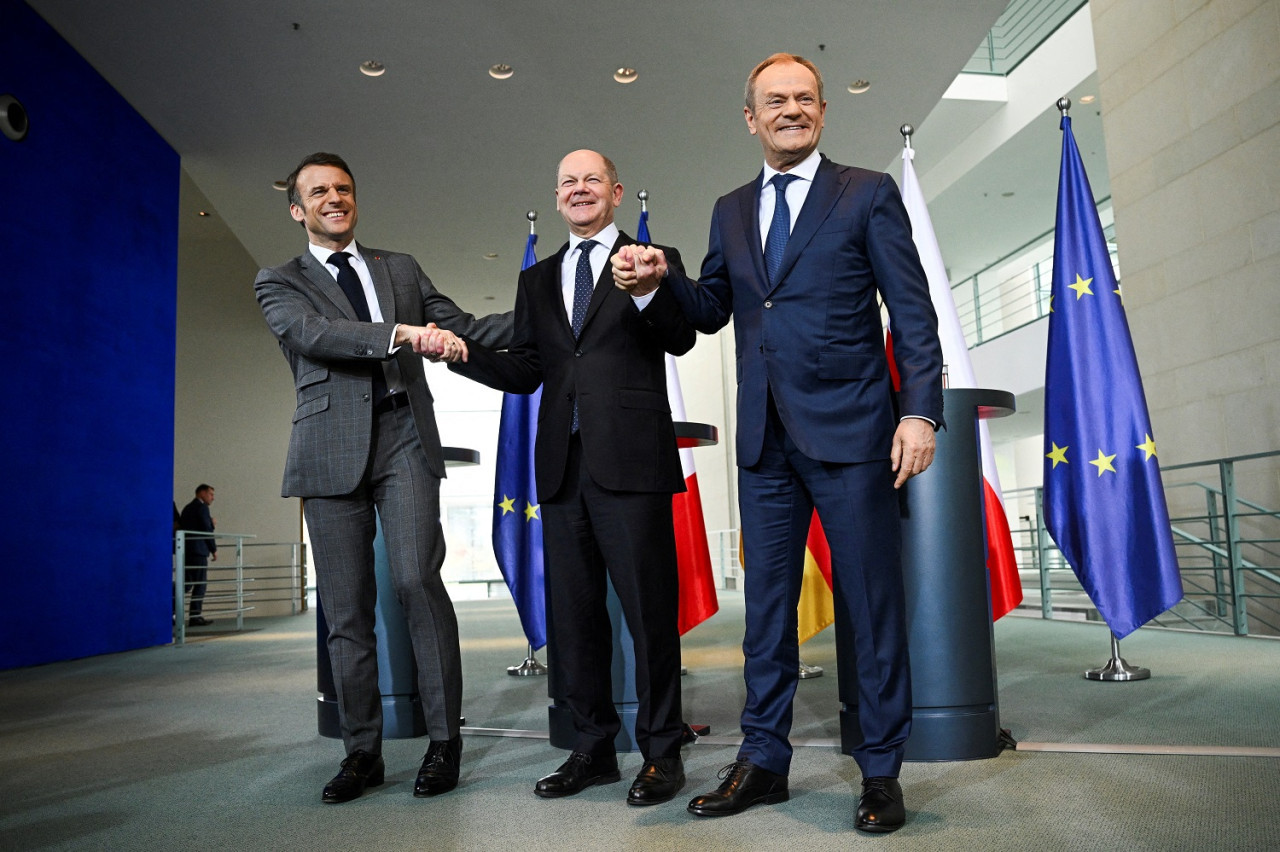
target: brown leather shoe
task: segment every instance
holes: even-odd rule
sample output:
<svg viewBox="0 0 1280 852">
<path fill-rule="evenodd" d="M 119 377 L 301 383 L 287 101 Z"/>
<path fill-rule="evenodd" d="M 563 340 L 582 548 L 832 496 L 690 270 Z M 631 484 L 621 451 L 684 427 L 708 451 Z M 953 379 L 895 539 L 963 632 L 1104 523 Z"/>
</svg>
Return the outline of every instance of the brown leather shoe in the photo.
<svg viewBox="0 0 1280 852">
<path fill-rule="evenodd" d="M 905 825 L 906 817 L 903 795 L 898 779 L 887 777 L 873 777 L 862 780 L 863 792 L 859 802 L 855 820 L 855 828 L 862 831 L 874 833 L 887 833 L 895 831 Z"/>
<path fill-rule="evenodd" d="M 738 760 L 722 769 L 718 775 L 724 781 L 715 791 L 695 797 L 686 808 L 695 815 L 708 817 L 731 815 L 739 813 L 754 805 L 779 803 L 788 799 L 787 776 L 777 774 L 744 760 Z"/>
<path fill-rule="evenodd" d="M 415 781 L 414 796 L 421 798 L 434 796 L 453 790 L 458 784 L 460 769 L 460 758 L 462 747 L 462 737 L 458 735 L 448 740 L 431 742 L 427 750 Z"/>
<path fill-rule="evenodd" d="M 636 778 L 627 795 L 627 804 L 635 806 L 643 806 L 659 804 L 669 801 L 685 786 L 686 779 L 681 758 L 677 756 L 670 758 L 658 758 L 647 761 Z"/>
<path fill-rule="evenodd" d="M 342 761 L 340 771 L 324 788 L 322 794 L 323 802 L 333 804 L 346 802 L 360 797 L 367 787 L 375 787 L 383 784 L 385 768 L 383 758 L 379 755 L 373 755 L 358 749 Z"/>
<path fill-rule="evenodd" d="M 590 754 L 574 751 L 564 763 L 554 772 L 540 779 L 535 786 L 535 794 L 544 798 L 554 798 L 575 795 L 588 786 L 618 782 L 621 777 L 617 767 L 616 756 L 600 757 L 594 759 Z"/>
</svg>

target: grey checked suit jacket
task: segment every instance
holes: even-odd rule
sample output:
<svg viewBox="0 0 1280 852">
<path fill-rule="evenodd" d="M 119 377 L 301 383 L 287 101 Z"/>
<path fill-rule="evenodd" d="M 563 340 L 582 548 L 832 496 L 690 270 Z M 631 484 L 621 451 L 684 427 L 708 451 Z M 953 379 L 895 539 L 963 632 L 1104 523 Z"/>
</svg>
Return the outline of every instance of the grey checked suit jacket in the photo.
<svg viewBox="0 0 1280 852">
<path fill-rule="evenodd" d="M 255 295 L 293 373 L 297 398 L 281 496 L 316 497 L 346 495 L 358 486 L 368 463 L 372 428 L 372 363 L 396 357 L 431 473 L 443 479 L 445 472 L 431 393 L 426 380 L 422 357 L 403 346 L 392 357 L 387 354 L 394 324 L 425 325 L 430 322 L 490 347 L 503 348 L 511 341 L 512 312 L 477 318 L 436 290 L 417 262 L 409 255 L 356 246 L 369 268 L 384 319 L 381 323 L 361 322 L 332 274 L 308 251 L 281 266 L 260 270 L 255 282 Z"/>
</svg>

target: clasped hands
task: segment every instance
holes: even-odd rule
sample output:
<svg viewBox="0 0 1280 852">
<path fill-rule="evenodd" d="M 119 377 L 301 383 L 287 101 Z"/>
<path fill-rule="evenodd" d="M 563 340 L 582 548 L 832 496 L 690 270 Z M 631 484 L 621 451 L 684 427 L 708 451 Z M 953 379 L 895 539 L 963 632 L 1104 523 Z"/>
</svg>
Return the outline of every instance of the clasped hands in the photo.
<svg viewBox="0 0 1280 852">
<path fill-rule="evenodd" d="M 660 249 L 652 246 L 628 245 L 621 248 L 610 260 L 612 267 L 615 286 L 635 297 L 645 296 L 654 291 L 665 276 L 668 268 L 664 252 Z"/>
<path fill-rule="evenodd" d="M 424 327 L 397 324 L 394 345 L 399 346 L 410 345 L 414 352 L 425 357 L 432 362 L 465 362 L 469 359 L 466 342 L 449 330 L 440 328 L 433 322 Z"/>
</svg>

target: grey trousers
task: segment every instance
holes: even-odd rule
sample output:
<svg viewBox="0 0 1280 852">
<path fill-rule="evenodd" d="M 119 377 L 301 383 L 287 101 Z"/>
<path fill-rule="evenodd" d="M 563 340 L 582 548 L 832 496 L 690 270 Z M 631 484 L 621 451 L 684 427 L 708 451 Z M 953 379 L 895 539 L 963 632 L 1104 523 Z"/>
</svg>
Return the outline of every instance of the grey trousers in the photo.
<svg viewBox="0 0 1280 852">
<path fill-rule="evenodd" d="M 435 741 L 457 736 L 461 714 L 462 677 L 456 616 L 440 575 L 446 549 L 440 524 L 439 479 L 430 473 L 409 407 L 374 415 L 376 419 L 368 469 L 358 489 L 339 497 L 314 497 L 304 500 L 320 597 L 329 627 L 328 646 L 337 694 L 341 730 L 347 754 L 358 750 L 381 754 L 382 714 L 374 631 L 376 595 L 373 546 L 376 518 L 380 518 L 395 592 L 406 616 L 416 663 L 418 689 L 430 738 Z"/>
</svg>

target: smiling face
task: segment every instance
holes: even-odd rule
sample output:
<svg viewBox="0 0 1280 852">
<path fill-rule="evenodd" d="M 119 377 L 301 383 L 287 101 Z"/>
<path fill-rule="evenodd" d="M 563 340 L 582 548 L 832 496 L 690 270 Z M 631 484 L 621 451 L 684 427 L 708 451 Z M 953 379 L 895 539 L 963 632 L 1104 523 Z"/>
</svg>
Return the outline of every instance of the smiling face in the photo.
<svg viewBox="0 0 1280 852">
<path fill-rule="evenodd" d="M 616 181 L 616 174 L 601 154 L 588 150 L 580 150 L 571 153 L 562 160 L 557 170 L 556 207 L 574 234 L 584 238 L 592 237 L 613 221 L 615 209 L 621 204 L 624 186 Z"/>
<path fill-rule="evenodd" d="M 296 191 L 301 204 L 290 204 L 290 211 L 293 218 L 304 225 L 311 242 L 319 246 L 336 250 L 343 248 L 352 241 L 357 218 L 357 209 L 354 182 L 350 175 L 342 169 L 331 165 L 307 165 L 298 172 L 296 183 Z"/>
<path fill-rule="evenodd" d="M 766 161 L 772 168 L 785 172 L 808 157 L 817 148 L 824 122 L 826 102 L 821 99 L 817 78 L 809 69 L 796 62 L 784 61 L 766 66 L 754 81 L 754 105 L 743 108 L 749 131 L 760 138 Z"/>
</svg>

